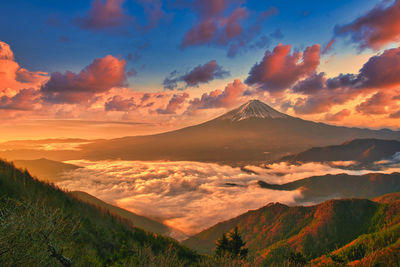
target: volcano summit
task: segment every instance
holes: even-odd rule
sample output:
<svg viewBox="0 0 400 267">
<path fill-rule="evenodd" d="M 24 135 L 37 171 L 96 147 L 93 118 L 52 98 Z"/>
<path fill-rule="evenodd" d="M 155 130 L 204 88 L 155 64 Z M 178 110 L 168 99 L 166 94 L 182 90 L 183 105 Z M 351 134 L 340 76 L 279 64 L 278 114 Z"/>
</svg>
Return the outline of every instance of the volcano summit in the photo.
<svg viewBox="0 0 400 267">
<path fill-rule="evenodd" d="M 400 140 L 400 133 L 388 130 L 375 130 L 334 126 L 305 120 L 287 115 L 278 111 L 258 100 L 252 100 L 235 109 L 214 119 L 201 124 L 169 132 L 154 135 L 126 137 L 96 142 L 82 146 L 84 152 L 83 157 L 90 160 L 112 159 L 135 160 L 178 160 L 228 163 L 233 164 L 250 163 L 273 160 L 288 154 L 297 153 L 312 147 L 338 144 L 349 140 L 361 138 L 372 138 L 392 140 Z"/>
</svg>

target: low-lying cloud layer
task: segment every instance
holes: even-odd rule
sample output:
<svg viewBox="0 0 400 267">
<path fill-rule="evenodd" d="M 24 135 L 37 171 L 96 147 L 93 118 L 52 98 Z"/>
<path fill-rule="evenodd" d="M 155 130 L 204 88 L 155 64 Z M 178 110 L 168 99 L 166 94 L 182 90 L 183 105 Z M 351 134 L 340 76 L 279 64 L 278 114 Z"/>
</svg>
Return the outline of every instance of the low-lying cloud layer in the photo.
<svg viewBox="0 0 400 267">
<path fill-rule="evenodd" d="M 279 202 L 289 204 L 294 204 L 296 198 L 301 197 L 300 191 L 286 192 L 262 189 L 255 183 L 261 178 L 257 175 L 245 173 L 238 168 L 213 164 L 194 162 L 150 162 L 128 161 L 103 161 L 99 162 L 83 161 L 69 161 L 71 163 L 86 167 L 68 173 L 64 177 L 68 179 L 57 184 L 62 188 L 69 190 L 83 190 L 101 199 L 136 213 L 163 221 L 166 224 L 188 234 L 193 234 L 203 229 L 246 212 L 250 209 L 255 209 L 263 206 L 271 202 Z"/>
<path fill-rule="evenodd" d="M 246 166 L 247 171 L 236 168 L 216 164 L 195 162 L 151 162 L 129 161 L 90 161 L 78 160 L 67 162 L 85 167 L 66 173 L 63 181 L 58 183 L 60 187 L 69 190 L 80 190 L 85 191 L 105 201 L 142 215 L 159 220 L 172 227 L 189 234 L 194 234 L 217 223 L 234 217 L 253 209 L 257 209 L 271 202 L 278 202 L 294 205 L 302 196 L 300 191 L 282 191 L 262 189 L 256 183 L 260 180 L 269 183 L 281 184 L 316 175 L 344 173 L 359 175 L 372 172 L 368 170 L 357 171 L 340 169 L 340 167 L 347 166 L 350 162 L 337 162 L 330 164 L 330 166 L 318 163 L 308 163 L 300 165 L 290 165 L 286 163 L 272 164 L 265 167 Z M 379 172 L 394 172 L 393 168 Z"/>
</svg>

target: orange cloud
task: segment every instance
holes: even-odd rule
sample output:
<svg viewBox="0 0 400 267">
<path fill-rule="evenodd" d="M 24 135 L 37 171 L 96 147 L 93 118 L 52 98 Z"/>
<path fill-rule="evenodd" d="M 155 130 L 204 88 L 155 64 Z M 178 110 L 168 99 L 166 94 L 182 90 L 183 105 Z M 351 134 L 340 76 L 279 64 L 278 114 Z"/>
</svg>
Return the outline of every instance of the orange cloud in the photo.
<svg viewBox="0 0 400 267">
<path fill-rule="evenodd" d="M 41 92 L 45 101 L 52 103 L 83 103 L 88 101 L 98 94 L 109 92 L 114 87 L 120 87 L 125 86 L 127 74 L 125 69 L 126 61 L 121 59 L 116 58 L 110 55 L 105 56 L 107 57 L 95 59 L 91 64 L 86 67 L 78 74 L 68 71 L 63 74 L 59 72 L 52 73 L 49 81 L 41 87 Z"/>
<path fill-rule="evenodd" d="M 351 114 L 351 111 L 347 109 L 344 109 L 336 113 L 332 114 L 333 113 L 328 113 L 325 115 L 325 119 L 328 121 L 339 121 L 343 120 L 343 119 Z"/>
<path fill-rule="evenodd" d="M 14 55 L 9 45 L 3 42 L 0 42 L 0 60 L 9 60 L 14 61 Z"/>
<path fill-rule="evenodd" d="M 397 103 L 395 97 L 392 92 L 381 92 L 381 91 L 376 93 L 369 98 L 368 98 L 363 102 L 356 106 L 356 110 L 361 113 L 365 115 L 382 114 L 387 114 L 388 112 L 392 112 L 396 110 L 400 107 Z M 396 96 L 400 95 L 399 91 Z"/>
<path fill-rule="evenodd" d="M 135 109 L 137 107 L 134 101 L 134 99 L 133 97 L 129 98 L 123 98 L 123 97 L 119 95 L 115 95 L 107 100 L 107 102 L 105 102 L 105 110 L 108 111 L 127 111 Z"/>
<path fill-rule="evenodd" d="M 300 79 L 314 73 L 320 62 L 320 45 L 316 44 L 316 45 L 307 47 L 303 53 L 299 52 L 294 52 L 290 54 L 292 46 L 279 44 L 279 45 L 275 47 L 273 51 L 267 51 L 264 56 L 263 60 L 259 63 L 254 65 L 250 71 L 245 83 L 252 85 L 258 86 L 260 90 L 264 90 L 273 94 L 280 93 L 291 86 Z"/>
<path fill-rule="evenodd" d="M 23 68 L 14 60 L 14 56 L 13 52 L 8 44 L 4 42 L 0 41 L 0 93 L 6 91 L 4 90 L 9 89 L 15 93 L 19 90 L 23 88 L 37 88 L 44 82 L 48 79 L 47 72 L 32 72 L 28 70 Z"/>
<path fill-rule="evenodd" d="M 358 18 L 351 23 L 343 26 L 335 26 L 335 35 L 340 36 L 350 36 L 351 40 L 356 43 L 362 49 L 369 47 L 377 50 L 388 44 L 400 41 L 400 0 L 395 0 L 393 4 L 387 7 L 384 5 L 389 1 L 383 1 L 366 14 Z"/>
<path fill-rule="evenodd" d="M 292 87 L 292 92 L 305 95 L 298 98 L 292 105 L 295 112 L 299 114 L 311 114 L 327 112 L 334 106 L 338 105 L 342 105 L 359 96 L 366 96 L 372 93 L 376 94 L 372 97 L 364 100 L 355 107 L 357 111 L 366 115 L 387 113 L 393 111 L 393 108 L 398 108 L 394 98 L 396 86 L 400 86 L 400 48 L 396 48 L 386 50 L 382 53 L 372 57 L 363 65 L 358 74 L 341 74 L 335 77 L 328 79 L 325 77 L 325 73 L 312 74 Z"/>
<path fill-rule="evenodd" d="M 195 98 L 190 101 L 190 105 L 187 109 L 186 114 L 194 115 L 198 110 L 202 109 L 217 108 L 229 108 L 235 106 L 241 102 L 241 97 L 248 86 L 242 83 L 238 78 L 232 83 L 228 83 L 224 90 L 225 91 L 217 90 L 212 91 L 209 93 L 205 93 L 199 98 Z"/>
<path fill-rule="evenodd" d="M 16 94 L 12 97 L 10 97 L 3 95 L 0 99 L 0 109 L 17 110 L 32 110 L 40 100 L 39 95 L 40 97 L 39 91 L 34 89 L 22 89 Z"/>
<path fill-rule="evenodd" d="M 177 110 L 178 110 L 183 107 L 182 106 L 182 105 L 189 96 L 189 94 L 187 93 L 183 93 L 181 94 L 174 94 L 172 98 L 170 100 L 166 108 L 164 109 L 160 108 L 155 111 L 159 114 L 176 114 Z"/>
</svg>

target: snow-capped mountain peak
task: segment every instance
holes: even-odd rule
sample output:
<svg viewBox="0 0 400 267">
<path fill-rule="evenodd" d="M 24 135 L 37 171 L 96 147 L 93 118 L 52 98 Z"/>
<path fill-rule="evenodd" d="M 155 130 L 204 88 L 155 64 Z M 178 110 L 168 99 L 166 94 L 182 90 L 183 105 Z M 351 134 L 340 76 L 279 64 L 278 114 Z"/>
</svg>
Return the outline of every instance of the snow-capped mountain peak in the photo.
<svg viewBox="0 0 400 267">
<path fill-rule="evenodd" d="M 284 118 L 288 118 L 289 116 L 280 112 L 276 110 L 264 103 L 258 100 L 251 100 L 239 107 L 225 114 L 217 119 L 224 120 L 239 121 L 251 118 L 257 118 L 264 119 L 268 118 L 273 119 Z"/>
</svg>

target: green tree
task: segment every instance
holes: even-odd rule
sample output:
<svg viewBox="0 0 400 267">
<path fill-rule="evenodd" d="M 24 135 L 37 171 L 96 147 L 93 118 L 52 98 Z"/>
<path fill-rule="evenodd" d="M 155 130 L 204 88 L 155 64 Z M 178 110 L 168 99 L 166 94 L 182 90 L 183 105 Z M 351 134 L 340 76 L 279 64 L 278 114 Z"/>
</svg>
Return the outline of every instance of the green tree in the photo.
<svg viewBox="0 0 400 267">
<path fill-rule="evenodd" d="M 300 252 L 291 252 L 289 256 L 289 261 L 291 266 L 303 266 L 307 264 L 307 261 L 304 255 Z"/>
<path fill-rule="evenodd" d="M 223 233 L 221 237 L 217 240 L 216 245 L 216 252 L 215 250 L 216 255 L 221 256 L 222 256 L 228 252 L 229 250 L 229 241 L 227 237 L 226 233 Z"/>
<path fill-rule="evenodd" d="M 228 238 L 226 233 L 223 234 L 220 239 L 217 240 L 216 245 L 217 243 L 216 251 L 215 251 L 217 256 L 221 256 L 227 254 L 228 254 L 236 258 L 240 257 L 241 258 L 246 258 L 246 257 L 248 253 L 248 249 L 243 247 L 247 244 L 242 240 L 242 239 L 237 226 L 236 226 L 233 231 L 228 234 Z"/>
<path fill-rule="evenodd" d="M 229 236 L 229 243 L 230 251 L 233 255 L 238 256 L 242 258 L 244 258 L 246 257 L 248 253 L 248 249 L 243 247 L 247 244 L 242 240 L 242 239 L 239 232 L 238 227 L 236 226 Z"/>
</svg>

